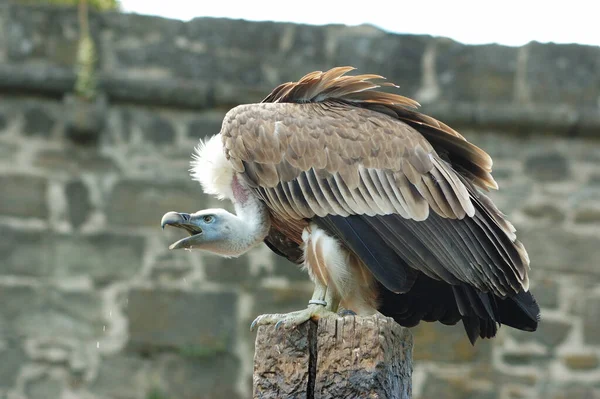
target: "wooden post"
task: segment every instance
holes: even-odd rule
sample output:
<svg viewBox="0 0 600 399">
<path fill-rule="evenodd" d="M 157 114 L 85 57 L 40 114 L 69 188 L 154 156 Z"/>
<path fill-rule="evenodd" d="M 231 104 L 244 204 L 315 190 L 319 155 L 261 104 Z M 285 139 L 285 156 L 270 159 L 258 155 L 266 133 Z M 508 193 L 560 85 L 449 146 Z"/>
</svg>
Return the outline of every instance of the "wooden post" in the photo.
<svg viewBox="0 0 600 399">
<path fill-rule="evenodd" d="M 306 323 L 296 328 L 280 328 L 275 330 L 274 326 L 262 326 L 258 328 L 254 361 L 253 390 L 255 399 L 288 398 L 355 398 L 410 399 L 412 392 L 412 336 L 409 330 L 400 326 L 391 319 L 380 315 L 365 317 L 349 316 Z"/>
</svg>

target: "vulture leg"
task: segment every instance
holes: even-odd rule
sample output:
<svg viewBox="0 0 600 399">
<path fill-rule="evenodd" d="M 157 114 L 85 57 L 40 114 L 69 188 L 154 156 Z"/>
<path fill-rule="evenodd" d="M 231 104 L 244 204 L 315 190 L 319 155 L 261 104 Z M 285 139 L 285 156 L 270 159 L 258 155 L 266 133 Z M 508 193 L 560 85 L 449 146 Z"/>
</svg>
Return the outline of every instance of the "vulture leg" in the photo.
<svg viewBox="0 0 600 399">
<path fill-rule="evenodd" d="M 328 290 L 327 286 L 317 280 L 315 283 L 315 288 L 311 299 L 307 308 L 305 309 L 285 314 L 266 314 L 258 316 L 251 325 L 252 332 L 257 326 L 275 324 L 276 328 L 281 325 L 288 327 L 298 326 L 311 319 L 316 321 L 322 318 L 329 317 L 337 318 L 339 316 L 336 312 L 339 305 L 339 296 L 334 293 L 331 289 Z"/>
</svg>

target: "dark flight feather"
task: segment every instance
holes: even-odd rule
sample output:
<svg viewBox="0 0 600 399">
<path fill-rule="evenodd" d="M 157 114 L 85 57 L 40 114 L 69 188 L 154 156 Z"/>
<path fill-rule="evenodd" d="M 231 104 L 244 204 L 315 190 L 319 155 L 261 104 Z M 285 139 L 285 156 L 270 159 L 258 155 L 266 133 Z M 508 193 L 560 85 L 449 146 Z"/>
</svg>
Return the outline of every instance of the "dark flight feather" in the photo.
<svg viewBox="0 0 600 399">
<path fill-rule="evenodd" d="M 416 111 L 418 102 L 396 94 L 378 91 L 380 75 L 345 76 L 352 67 L 338 67 L 325 72 L 311 72 L 298 81 L 279 85 L 261 103 L 238 107 L 224 122 L 221 134 L 226 147 L 226 155 L 259 196 L 268 206 L 277 224 L 265 241 L 275 252 L 297 263 L 302 224 L 313 221 L 337 238 L 367 266 L 379 283 L 380 311 L 404 325 L 411 326 L 423 320 L 454 324 L 461 320 L 472 343 L 478 337 L 488 338 L 495 334 L 499 325 L 504 324 L 527 331 L 536 330 L 540 309 L 528 290 L 529 259 L 512 226 L 489 199 L 476 189 L 496 189 L 497 185 L 491 174 L 492 161 L 489 155 L 444 123 Z M 285 223 L 293 224 L 293 233 Z"/>
</svg>

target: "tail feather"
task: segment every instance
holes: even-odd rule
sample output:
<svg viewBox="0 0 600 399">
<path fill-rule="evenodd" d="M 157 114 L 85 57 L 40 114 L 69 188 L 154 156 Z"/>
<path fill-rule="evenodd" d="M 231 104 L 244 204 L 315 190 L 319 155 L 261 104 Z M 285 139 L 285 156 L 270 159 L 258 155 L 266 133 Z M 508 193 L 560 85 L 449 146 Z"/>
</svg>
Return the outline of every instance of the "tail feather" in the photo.
<svg viewBox="0 0 600 399">
<path fill-rule="evenodd" d="M 386 289 L 383 285 L 379 283 L 380 297 L 380 312 L 392 318 L 401 325 L 408 327 L 416 326 L 421 320 L 429 322 L 438 321 L 447 325 L 454 325 L 461 320 L 471 344 L 475 344 L 478 338 L 493 338 L 497 333 L 499 326 L 503 324 L 525 331 L 536 331 L 539 320 L 539 307 L 530 292 L 522 292 L 512 297 L 500 298 L 490 293 L 480 293 L 468 285 L 452 286 L 421 274 L 416 280 L 411 290 L 403 294 L 396 294 Z"/>
</svg>

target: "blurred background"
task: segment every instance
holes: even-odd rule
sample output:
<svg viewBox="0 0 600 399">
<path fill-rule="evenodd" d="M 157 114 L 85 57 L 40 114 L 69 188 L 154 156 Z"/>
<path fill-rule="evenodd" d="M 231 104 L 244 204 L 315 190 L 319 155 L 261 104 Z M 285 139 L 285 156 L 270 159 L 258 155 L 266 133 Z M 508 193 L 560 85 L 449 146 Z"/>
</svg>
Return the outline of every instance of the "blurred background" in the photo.
<svg viewBox="0 0 600 399">
<path fill-rule="evenodd" d="M 176 231 L 161 231 L 158 221 L 167 210 L 191 211 L 223 204 L 204 195 L 188 174 L 190 155 L 199 138 L 218 133 L 224 113 L 236 104 L 259 101 L 277 84 L 338 65 L 354 65 L 362 73 L 378 73 L 400 85 L 400 92 L 421 102 L 423 111 L 448 123 L 491 154 L 500 191 L 491 196 L 515 224 L 532 260 L 532 289 L 543 310 L 540 330 L 533 334 L 502 328 L 497 339 L 470 345 L 462 328 L 425 323 L 413 329 L 415 341 L 414 399 L 600 398 L 600 100 L 600 39 L 594 15 L 582 1 L 549 10 L 544 2 L 503 2 L 495 7 L 472 2 L 369 3 L 358 8 L 304 1 L 297 8 L 278 6 L 274 3 L 202 2 L 90 1 L 86 8 L 66 0 L 0 2 L 0 398 L 181 399 L 245 398 L 250 396 L 254 336 L 248 325 L 259 313 L 292 311 L 304 307 L 312 289 L 305 274 L 264 247 L 234 261 L 196 253 L 168 251 L 167 246 L 182 235 Z M 211 18 L 205 16 L 243 18 L 260 21 Z"/>
</svg>

